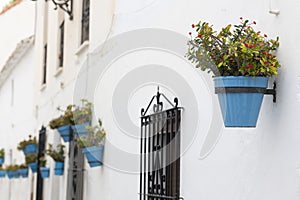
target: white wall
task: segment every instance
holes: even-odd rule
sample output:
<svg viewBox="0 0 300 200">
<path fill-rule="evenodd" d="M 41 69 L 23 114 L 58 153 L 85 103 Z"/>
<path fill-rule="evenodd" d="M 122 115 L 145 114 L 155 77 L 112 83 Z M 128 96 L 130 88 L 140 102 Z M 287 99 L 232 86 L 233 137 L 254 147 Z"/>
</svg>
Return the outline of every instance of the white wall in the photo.
<svg viewBox="0 0 300 200">
<path fill-rule="evenodd" d="M 29 37 L 29 36 L 33 35 L 34 31 L 35 17 L 35 7 L 33 2 L 29 0 L 23 0 L 22 2 L 15 6 L 10 9 L 1 15 L 0 16 L 1 31 L 0 34 L 0 71 L 8 58 L 15 48 L 18 42 L 25 38 Z"/>
<path fill-rule="evenodd" d="M 18 143 L 23 140 L 28 138 L 28 135 L 37 136 L 37 131 L 34 113 L 33 109 L 34 105 L 34 92 L 33 88 L 34 84 L 34 71 L 33 59 L 34 52 L 31 46 L 18 63 L 14 66 L 14 69 L 0 89 L 0 120 L 2 121 L 0 131 L 0 146 L 5 149 L 5 165 L 14 164 L 20 164 L 25 163 L 25 158 L 23 152 L 18 151 L 17 148 Z M 16 200 L 25 198 L 30 199 L 30 191 L 34 189 L 31 187 L 32 175 L 30 172 L 29 178 L 23 179 L 13 179 L 9 180 L 9 178 L 1 179 L 1 185 L 0 190 L 2 194 L 1 199 L 9 199 L 10 194 L 10 199 L 14 199 Z M 12 79 L 14 83 L 14 90 L 12 92 Z M 10 156 L 10 149 L 12 153 Z"/>
<path fill-rule="evenodd" d="M 88 45 L 80 51 L 79 43 L 80 5 L 77 1 L 74 6 L 74 21 L 69 21 L 66 17 L 66 63 L 61 74 L 55 76 L 56 70 L 55 62 L 56 54 L 53 49 L 57 43 L 56 34 L 48 34 L 48 44 L 53 45 L 49 54 L 49 78 L 45 89 L 41 90 L 40 79 L 36 78 L 36 93 L 38 109 L 38 127 L 59 114 L 55 109 L 58 105 L 64 106 L 83 97 L 93 99 L 96 117 L 102 117 L 107 134 L 107 138 L 104 161 L 106 165 L 91 170 L 86 164 L 84 194 L 84 199 L 88 200 L 100 197 L 105 200 L 128 199 L 138 199 L 139 178 L 137 173 L 139 165 L 138 155 L 139 151 L 139 122 L 140 108 L 145 107 L 150 99 L 155 94 L 157 84 L 161 84 L 161 90 L 172 97 L 177 96 L 183 109 L 182 136 L 183 150 L 181 174 L 181 192 L 184 199 L 207 199 L 211 200 L 228 199 L 233 200 L 250 199 L 269 200 L 298 199 L 300 182 L 299 171 L 300 165 L 298 123 L 300 108 L 299 102 L 300 86 L 300 73 L 296 58 L 300 52 L 296 38 L 300 31 L 295 20 L 299 18 L 299 2 L 291 0 L 285 3 L 274 1 L 212 1 L 180 0 L 150 1 L 114 1 L 104 0 L 91 3 L 91 39 Z M 220 119 L 220 114 L 215 95 L 211 92 L 212 80 L 209 75 L 194 68 L 184 57 L 186 46 L 183 39 L 191 29 L 191 24 L 200 20 L 212 22 L 217 29 L 228 23 L 238 23 L 240 16 L 256 21 L 258 29 L 272 37 L 279 36 L 281 45 L 278 56 L 283 66 L 277 79 L 278 87 L 277 103 L 273 105 L 271 96 L 265 97 L 256 129 L 223 129 Z M 66 175 L 58 181 L 53 175 L 45 184 L 46 199 L 53 199 L 49 191 L 59 191 L 61 199 L 65 199 Z M 43 2 L 39 1 L 38 17 L 36 55 L 40 57 L 35 66 L 41 66 L 42 58 L 42 16 Z M 49 10 L 49 30 L 54 31 L 57 12 Z M 58 141 L 60 136 L 54 131 L 48 131 L 48 142 Z M 156 28 L 156 30 L 141 32 L 126 35 L 125 32 L 142 28 Z M 280 9 L 281 14 L 276 16 L 269 14 L 269 4 L 276 9 Z M 112 38 L 113 35 L 119 38 L 112 43 L 108 40 L 101 46 L 106 37 Z M 36 67 L 36 76 L 40 78 L 41 68 Z M 57 180 L 62 187 L 56 188 Z M 89 52 L 87 61 L 83 64 L 86 59 L 87 52 Z M 83 66 L 90 66 L 85 71 Z M 154 34 L 161 34 L 161 38 Z M 150 43 L 157 40 L 157 44 Z"/>
</svg>

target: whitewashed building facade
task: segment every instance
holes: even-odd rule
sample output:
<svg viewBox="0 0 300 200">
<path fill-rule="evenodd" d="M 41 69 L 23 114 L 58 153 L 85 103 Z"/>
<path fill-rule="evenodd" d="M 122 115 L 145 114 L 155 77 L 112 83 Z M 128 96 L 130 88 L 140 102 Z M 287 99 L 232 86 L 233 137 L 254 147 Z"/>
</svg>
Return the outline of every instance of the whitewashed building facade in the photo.
<svg viewBox="0 0 300 200">
<path fill-rule="evenodd" d="M 49 121 L 61 113 L 55 108 L 78 102 L 83 98 L 90 100 L 94 105 L 94 123 L 101 117 L 107 134 L 102 167 L 90 168 L 86 161 L 83 166 L 75 169 L 70 163 L 70 156 L 73 146 L 68 143 L 64 143 L 56 131 L 46 127 L 47 143 L 62 143 L 67 146 L 67 155 L 64 176 L 54 176 L 52 171 L 50 177 L 44 180 L 42 199 L 82 199 L 86 200 L 101 199 L 107 200 L 134 199 L 151 199 L 147 194 L 140 194 L 141 151 L 140 153 L 141 109 L 147 107 L 157 88 L 174 104 L 173 99 L 177 96 L 181 110 L 180 166 L 178 166 L 176 180 L 165 180 L 175 184 L 179 196 L 173 199 L 195 200 L 202 199 L 217 200 L 221 199 L 232 200 L 252 199 L 267 200 L 298 199 L 300 195 L 300 155 L 299 150 L 300 72 L 296 58 L 299 52 L 297 37 L 300 33 L 297 20 L 300 16 L 300 2 L 290 0 L 284 3 L 274 0 L 244 2 L 238 1 L 198 1 L 194 0 L 180 1 L 160 1 L 152 0 L 142 1 L 102 0 L 96 1 L 82 0 L 72 1 L 72 11 L 71 16 L 60 8 L 55 10 L 53 2 L 40 0 L 32 3 L 36 8 L 34 55 L 34 104 L 31 108 L 36 120 L 34 130 L 36 135 L 43 125 L 47 126 Z M 216 96 L 213 90 L 213 82 L 210 75 L 195 68 L 185 57 L 191 24 L 200 20 L 211 22 L 217 29 L 229 23 L 238 23 L 241 16 L 257 22 L 257 28 L 271 37 L 280 36 L 280 47 L 277 55 L 282 65 L 278 76 L 269 81 L 269 87 L 276 79 L 277 85 L 277 102 L 273 104 L 271 96 L 265 96 L 256 128 L 224 128 Z M 151 189 L 164 188 L 166 184 L 157 182 Z M 53 170 L 54 162 L 48 157 L 48 164 Z M 165 109 L 170 102 L 164 101 Z M 166 199 L 162 197 L 153 197 L 152 199 Z M 11 182 L 5 179 L 4 185 Z"/>
</svg>

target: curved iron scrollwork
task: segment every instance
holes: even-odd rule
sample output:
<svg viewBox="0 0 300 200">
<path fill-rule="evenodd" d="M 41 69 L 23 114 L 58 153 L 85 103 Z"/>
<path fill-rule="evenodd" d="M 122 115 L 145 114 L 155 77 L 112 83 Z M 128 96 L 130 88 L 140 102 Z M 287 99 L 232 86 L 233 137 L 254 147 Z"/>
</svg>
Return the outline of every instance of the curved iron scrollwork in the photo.
<svg viewBox="0 0 300 200">
<path fill-rule="evenodd" d="M 73 12 L 72 14 L 73 8 L 72 9 L 73 5 L 73 0 L 52 0 L 53 4 L 54 2 L 55 8 L 53 9 L 57 10 L 59 6 L 59 8 L 60 8 L 68 14 L 71 21 L 73 18 Z"/>
<path fill-rule="evenodd" d="M 144 116 L 146 115 L 154 100 L 156 99 L 156 103 L 153 106 L 153 111 L 154 113 L 161 112 L 163 110 L 164 106 L 162 100 L 161 102 L 161 97 L 163 97 L 172 107 L 173 108 L 177 108 L 178 106 L 178 98 L 176 97 L 173 99 L 174 103 L 171 102 L 164 94 L 159 92 L 159 87 L 158 85 L 157 94 L 153 96 L 151 100 L 146 109 L 146 111 L 143 107 L 141 110 L 141 115 Z"/>
</svg>

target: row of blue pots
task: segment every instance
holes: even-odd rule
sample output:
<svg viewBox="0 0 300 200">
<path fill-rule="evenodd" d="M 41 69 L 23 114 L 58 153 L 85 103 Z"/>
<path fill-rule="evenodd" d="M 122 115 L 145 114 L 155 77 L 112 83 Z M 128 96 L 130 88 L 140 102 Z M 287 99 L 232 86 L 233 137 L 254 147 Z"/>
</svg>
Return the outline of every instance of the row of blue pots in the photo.
<svg viewBox="0 0 300 200">
<path fill-rule="evenodd" d="M 4 178 L 7 174 L 7 176 L 9 179 L 16 178 L 21 178 L 19 177 L 27 178 L 28 176 L 28 168 L 23 168 L 25 169 L 20 169 L 16 171 L 12 171 L 0 170 L 0 178 Z"/>
<path fill-rule="evenodd" d="M 73 131 L 73 132 L 78 134 L 78 137 L 82 137 L 87 135 L 88 132 L 85 127 L 91 124 L 89 122 L 85 122 L 87 123 L 78 124 L 71 126 L 67 125 L 59 127 L 57 129 L 64 141 L 65 142 L 69 142 L 70 140 L 71 132 L 71 128 Z"/>
<path fill-rule="evenodd" d="M 64 174 L 64 162 L 55 162 L 54 173 L 54 174 L 59 176 Z M 30 168 L 32 172 L 32 173 L 36 173 L 37 171 L 37 162 L 33 162 L 35 163 L 29 163 L 28 165 Z M 39 168 L 44 170 L 42 170 L 41 170 L 41 174 L 42 172 L 43 171 L 44 173 L 46 177 L 47 169 L 44 168 L 46 167 L 41 167 Z"/>
<path fill-rule="evenodd" d="M 90 167 L 97 167 L 102 165 L 103 158 L 103 154 L 104 146 L 102 145 L 98 145 L 100 146 L 94 146 L 83 148 L 82 151 L 85 155 L 88 161 Z M 70 140 L 71 130 L 78 135 L 79 139 L 81 137 L 87 136 L 88 132 L 85 127 L 90 125 L 90 123 L 89 122 L 85 122 L 87 123 L 78 124 L 71 126 L 68 125 L 59 127 L 57 129 L 64 141 L 65 142 L 71 141 Z"/>
<path fill-rule="evenodd" d="M 28 177 L 28 168 L 24 168 L 16 171 L 12 171 L 0 170 L 0 178 L 4 178 L 7 175 L 9 179 L 13 178 L 17 178 L 21 177 L 25 178 Z M 64 169 L 64 162 L 55 162 L 54 174 L 57 175 L 63 175 Z M 49 177 L 50 172 L 50 168 L 44 167 L 40 167 L 40 170 L 42 178 L 46 178 Z M 33 173 L 36 173 L 37 171 L 37 162 L 33 162 L 35 163 L 30 163 L 29 166 Z"/>
</svg>

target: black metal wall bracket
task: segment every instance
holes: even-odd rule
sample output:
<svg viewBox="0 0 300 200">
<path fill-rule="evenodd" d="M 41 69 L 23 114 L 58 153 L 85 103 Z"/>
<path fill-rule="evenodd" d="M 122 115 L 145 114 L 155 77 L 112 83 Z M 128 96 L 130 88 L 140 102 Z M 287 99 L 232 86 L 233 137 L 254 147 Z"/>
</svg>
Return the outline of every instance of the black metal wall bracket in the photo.
<svg viewBox="0 0 300 200">
<path fill-rule="evenodd" d="M 215 88 L 215 92 L 216 94 L 221 93 L 262 93 L 266 95 L 273 95 L 273 102 L 276 103 L 276 93 L 277 95 L 276 88 L 276 82 L 274 82 L 273 85 L 273 89 L 268 89 L 252 87 L 219 87 Z"/>
</svg>

